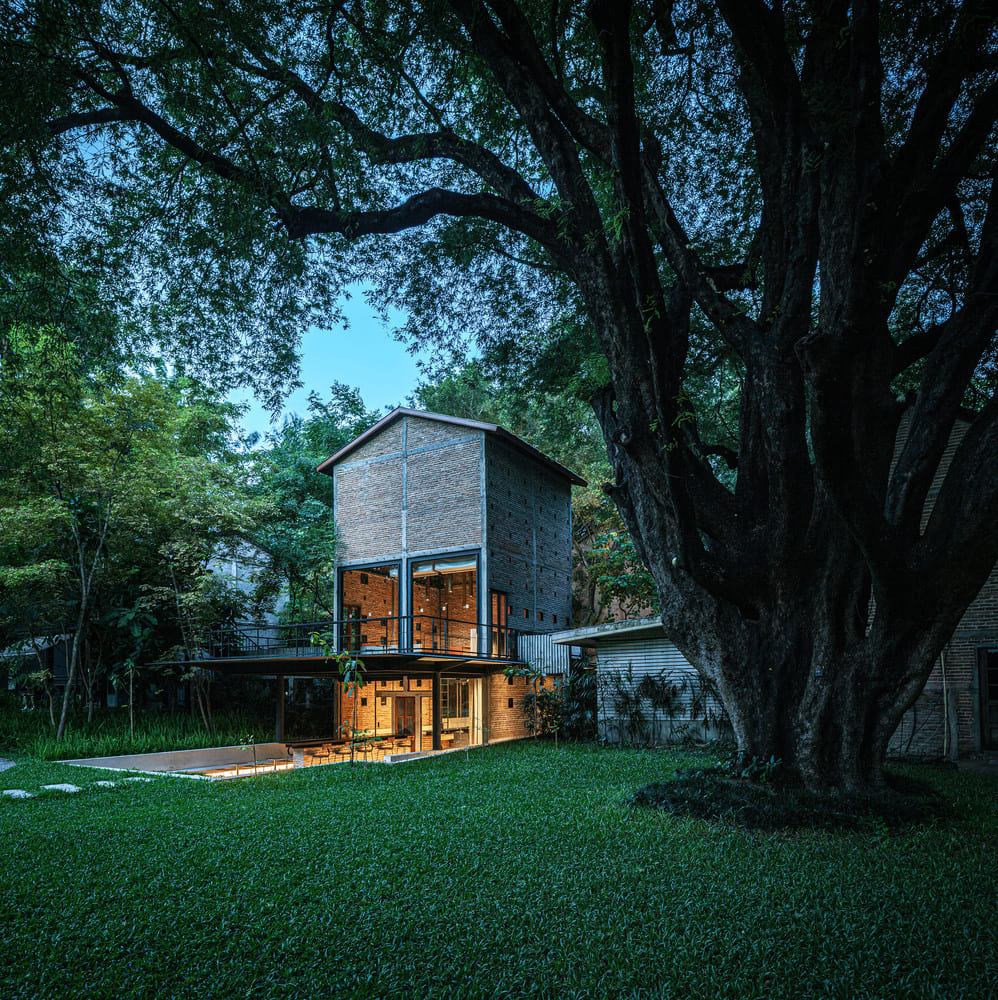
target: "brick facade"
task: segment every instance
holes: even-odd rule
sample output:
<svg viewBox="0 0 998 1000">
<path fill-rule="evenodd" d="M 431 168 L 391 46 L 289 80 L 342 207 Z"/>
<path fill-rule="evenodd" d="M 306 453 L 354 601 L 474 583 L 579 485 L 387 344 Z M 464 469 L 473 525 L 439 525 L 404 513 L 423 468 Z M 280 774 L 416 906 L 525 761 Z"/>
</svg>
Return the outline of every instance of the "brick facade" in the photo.
<svg viewBox="0 0 998 1000">
<path fill-rule="evenodd" d="M 570 483 L 542 469 L 502 443 L 489 441 L 486 452 L 487 534 L 489 588 L 508 594 L 509 626 L 523 631 L 548 632 L 570 626 L 571 604 L 571 512 Z"/>
<path fill-rule="evenodd" d="M 507 678 L 499 673 L 486 679 L 488 690 L 489 713 L 488 718 L 488 740 L 495 741 L 524 738 L 529 735 L 521 700 L 531 687 L 525 678 L 519 677 Z"/>
</svg>

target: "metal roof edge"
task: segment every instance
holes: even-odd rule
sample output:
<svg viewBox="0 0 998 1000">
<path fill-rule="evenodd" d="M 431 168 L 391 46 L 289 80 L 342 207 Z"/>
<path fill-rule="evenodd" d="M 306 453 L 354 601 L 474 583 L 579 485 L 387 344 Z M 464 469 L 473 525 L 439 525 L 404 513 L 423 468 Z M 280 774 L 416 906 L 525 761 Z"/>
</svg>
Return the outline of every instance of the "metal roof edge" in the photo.
<svg viewBox="0 0 998 1000">
<path fill-rule="evenodd" d="M 660 617 L 647 617 L 609 622 L 551 633 L 551 640 L 553 644 L 595 646 L 599 641 L 623 635 L 632 636 L 642 634 L 660 635 L 664 640 L 666 637 Z"/>
</svg>

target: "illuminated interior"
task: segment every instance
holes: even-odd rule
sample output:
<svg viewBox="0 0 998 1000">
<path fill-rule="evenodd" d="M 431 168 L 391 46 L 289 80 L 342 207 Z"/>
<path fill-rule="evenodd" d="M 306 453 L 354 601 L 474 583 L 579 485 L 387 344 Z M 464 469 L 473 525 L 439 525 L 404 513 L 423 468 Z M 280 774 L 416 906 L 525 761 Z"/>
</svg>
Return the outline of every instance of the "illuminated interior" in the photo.
<svg viewBox="0 0 998 1000">
<path fill-rule="evenodd" d="M 342 641 L 343 648 L 357 651 L 372 648 L 397 649 L 399 644 L 399 568 L 397 564 L 344 570 L 341 575 L 341 617 L 344 621 Z"/>
<path fill-rule="evenodd" d="M 474 555 L 434 559 L 413 563 L 412 568 L 412 590 L 413 646 L 418 649 L 475 654 L 478 650 L 478 604 L 477 565 Z"/>
</svg>

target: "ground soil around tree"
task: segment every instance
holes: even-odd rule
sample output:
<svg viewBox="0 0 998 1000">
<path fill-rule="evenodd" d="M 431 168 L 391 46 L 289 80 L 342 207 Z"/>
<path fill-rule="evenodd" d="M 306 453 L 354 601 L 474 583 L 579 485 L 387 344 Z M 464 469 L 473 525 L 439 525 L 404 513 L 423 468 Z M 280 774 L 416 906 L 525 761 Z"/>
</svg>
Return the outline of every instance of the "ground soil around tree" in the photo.
<svg viewBox="0 0 998 1000">
<path fill-rule="evenodd" d="M 781 783 L 776 776 L 744 776 L 734 773 L 728 766 L 677 771 L 671 780 L 651 783 L 638 789 L 630 799 L 634 805 L 745 829 L 775 830 L 804 829 L 857 830 L 884 828 L 892 830 L 931 822 L 948 814 L 945 800 L 925 783 L 900 774 L 888 774 L 885 788 L 879 793 L 865 796 L 821 795 Z"/>
</svg>

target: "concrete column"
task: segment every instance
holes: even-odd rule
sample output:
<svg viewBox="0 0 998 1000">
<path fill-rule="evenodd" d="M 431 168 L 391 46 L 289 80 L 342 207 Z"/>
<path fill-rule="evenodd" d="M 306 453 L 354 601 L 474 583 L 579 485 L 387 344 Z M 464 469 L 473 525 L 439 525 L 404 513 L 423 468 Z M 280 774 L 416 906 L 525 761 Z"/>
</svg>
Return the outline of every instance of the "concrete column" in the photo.
<svg viewBox="0 0 998 1000">
<path fill-rule="evenodd" d="M 441 673 L 435 673 L 433 681 L 432 704 L 432 746 L 433 750 L 442 750 L 441 739 L 442 717 L 441 692 Z"/>
<path fill-rule="evenodd" d="M 276 742 L 283 742 L 285 738 L 285 675 L 277 675 L 276 720 Z"/>
</svg>

